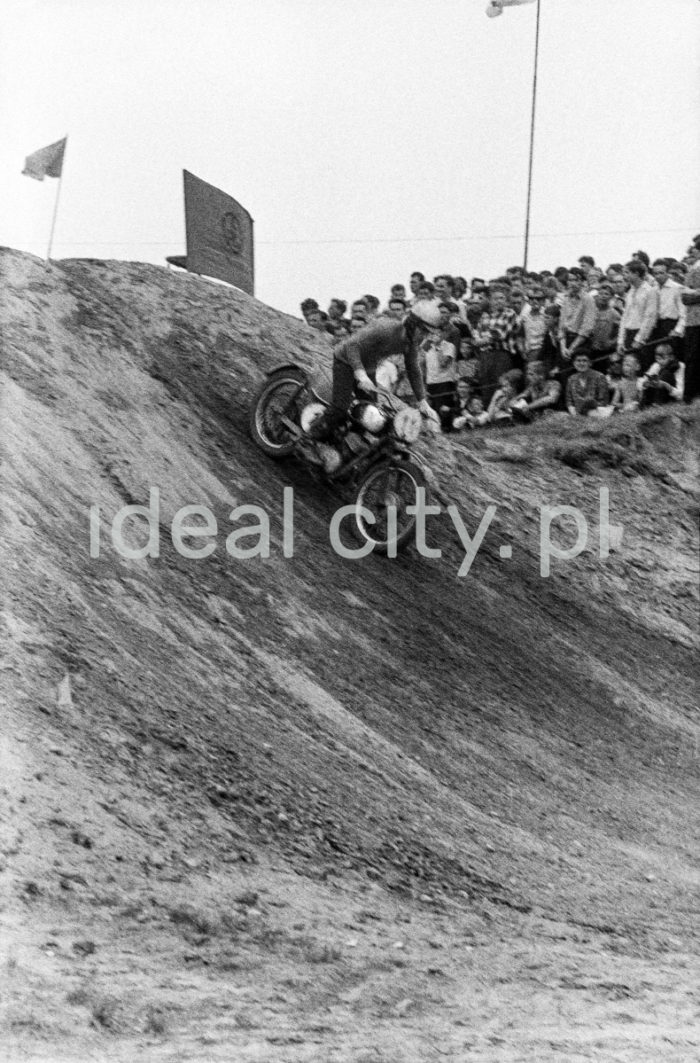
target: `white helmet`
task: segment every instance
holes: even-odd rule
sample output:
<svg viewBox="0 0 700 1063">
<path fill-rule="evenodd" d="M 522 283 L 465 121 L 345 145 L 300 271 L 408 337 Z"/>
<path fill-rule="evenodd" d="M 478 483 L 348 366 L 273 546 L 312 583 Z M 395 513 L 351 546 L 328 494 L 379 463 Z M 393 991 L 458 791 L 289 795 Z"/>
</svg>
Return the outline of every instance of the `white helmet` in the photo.
<svg viewBox="0 0 700 1063">
<path fill-rule="evenodd" d="M 442 316 L 437 302 L 432 300 L 419 300 L 411 306 L 410 313 L 427 327 L 436 328 L 442 324 Z"/>
</svg>

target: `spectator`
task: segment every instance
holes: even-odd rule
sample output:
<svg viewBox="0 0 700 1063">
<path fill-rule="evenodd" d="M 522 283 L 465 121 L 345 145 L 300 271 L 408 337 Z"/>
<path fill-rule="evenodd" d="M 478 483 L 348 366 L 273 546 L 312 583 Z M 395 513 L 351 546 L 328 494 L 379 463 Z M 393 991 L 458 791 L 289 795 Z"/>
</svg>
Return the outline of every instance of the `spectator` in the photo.
<svg viewBox="0 0 700 1063">
<path fill-rule="evenodd" d="M 453 278 L 449 275 L 439 275 L 433 278 L 433 284 L 435 289 L 435 293 L 438 299 L 444 301 L 453 299 Z"/>
<path fill-rule="evenodd" d="M 603 272 L 597 267 L 594 266 L 589 269 L 586 279 L 587 290 L 594 296 L 597 292 L 603 279 Z"/>
<path fill-rule="evenodd" d="M 366 294 L 361 297 L 366 305 L 368 320 L 378 316 L 380 308 L 380 301 L 378 297 L 370 294 Z"/>
<path fill-rule="evenodd" d="M 419 271 L 414 271 L 410 276 L 409 285 L 411 292 L 411 302 L 416 301 L 419 285 L 425 281 L 425 275 Z"/>
<path fill-rule="evenodd" d="M 431 281 L 421 281 L 417 289 L 417 293 L 414 302 L 422 300 L 433 300 L 435 297 L 435 288 Z"/>
<path fill-rule="evenodd" d="M 463 346 L 467 343 L 463 339 L 460 345 L 460 353 L 456 365 L 458 377 L 466 380 L 475 388 L 479 388 L 481 384 L 480 373 L 480 365 L 479 360 L 474 351 L 470 347 L 469 352 L 465 355 L 463 351 Z"/>
<path fill-rule="evenodd" d="M 479 320 L 488 307 L 488 298 L 482 293 L 477 293 L 470 296 L 466 305 L 466 320 L 473 331 L 477 325 Z"/>
<path fill-rule="evenodd" d="M 564 361 L 561 352 L 560 327 L 561 309 L 556 303 L 545 306 L 544 312 L 546 329 L 542 344 L 540 361 L 544 363 L 547 376 L 570 367 L 570 361 Z"/>
<path fill-rule="evenodd" d="M 543 278 L 542 282 L 542 286 L 545 292 L 546 300 L 546 305 L 555 304 L 560 307 L 563 297 L 563 289 L 558 280 L 552 274 Z"/>
<path fill-rule="evenodd" d="M 658 292 L 650 286 L 646 278 L 646 266 L 638 259 L 632 259 L 625 268 L 630 287 L 627 293 L 618 338 L 618 349 L 631 350 L 638 354 L 642 368 L 647 369 L 652 358 L 644 348 L 655 326 L 658 315 Z"/>
<path fill-rule="evenodd" d="M 674 350 L 678 348 L 685 331 L 686 310 L 681 298 L 682 292 L 682 285 L 671 279 L 666 261 L 658 258 L 653 264 L 652 271 L 657 283 L 658 297 L 658 318 L 650 336 L 650 341 L 659 340 L 670 338 Z"/>
<path fill-rule="evenodd" d="M 392 299 L 399 298 L 405 301 L 407 298 L 405 285 L 399 283 L 392 285 L 390 291 L 390 301 Z"/>
<path fill-rule="evenodd" d="M 527 315 L 530 311 L 529 305 L 526 299 L 525 291 L 519 286 L 512 286 L 508 298 L 508 304 L 515 312 L 520 324 Z"/>
<path fill-rule="evenodd" d="M 525 363 L 541 360 L 542 350 L 548 326 L 548 320 L 545 310 L 545 294 L 543 288 L 535 287 L 530 294 L 529 311 L 522 319 L 523 337 L 523 351 Z"/>
<path fill-rule="evenodd" d="M 677 360 L 672 344 L 667 341 L 657 345 L 654 351 L 654 362 L 640 380 L 640 408 L 658 404 L 665 404 L 671 401 L 682 401 L 684 394 L 685 365 Z"/>
<path fill-rule="evenodd" d="M 597 314 L 595 302 L 592 296 L 584 290 L 585 275 L 579 267 L 572 267 L 568 272 L 567 286 L 563 301 L 560 323 L 560 338 L 562 342 L 562 354 L 565 359 L 573 359 L 579 351 L 589 351 Z"/>
<path fill-rule="evenodd" d="M 451 425 L 451 415 L 457 405 L 456 347 L 443 336 L 429 335 L 423 342 L 420 348 L 425 360 L 425 381 L 428 402 L 438 414 L 442 427 L 448 430 Z"/>
<path fill-rule="evenodd" d="M 622 377 L 622 366 L 624 358 L 622 352 L 617 349 L 610 354 L 608 361 L 608 367 L 606 375 L 611 386 L 617 383 Z"/>
<path fill-rule="evenodd" d="M 438 304 L 443 320 L 442 330 L 445 337 L 458 350 L 463 335 L 468 336 L 470 332 L 468 325 L 462 322 L 459 317 L 459 309 L 456 303 L 450 300 L 438 302 Z"/>
<path fill-rule="evenodd" d="M 513 413 L 512 406 L 518 394 L 518 390 L 522 383 L 523 375 L 518 368 L 504 373 L 499 380 L 499 385 L 490 402 L 487 412 L 490 424 L 501 425 L 512 423 L 513 419 Z"/>
<path fill-rule="evenodd" d="M 306 322 L 312 328 L 322 333 L 326 336 L 335 336 L 335 331 L 326 314 L 319 308 L 308 308 L 306 315 Z"/>
<path fill-rule="evenodd" d="M 448 430 L 457 430 L 465 426 L 469 403 L 477 392 L 473 384 L 465 377 L 460 377 L 456 383 L 456 404 L 450 422 Z M 462 419 L 457 424 L 458 419 Z"/>
<path fill-rule="evenodd" d="M 636 356 L 632 354 L 627 354 L 622 358 L 621 375 L 617 380 L 608 376 L 608 384 L 612 392 L 610 401 L 614 408 L 622 412 L 630 412 L 636 410 L 639 405 L 639 363 Z"/>
<path fill-rule="evenodd" d="M 474 357 L 475 351 L 470 330 L 469 334 L 461 334 L 458 345 L 457 362 L 458 360 L 458 371 L 465 361 Z"/>
<path fill-rule="evenodd" d="M 338 298 L 332 298 L 329 303 L 327 315 L 329 324 L 332 326 L 333 332 L 336 336 L 344 336 L 350 331 L 350 321 L 345 315 L 347 308 L 347 302 Z"/>
<path fill-rule="evenodd" d="M 363 297 L 354 301 L 351 306 L 351 317 L 360 316 L 364 317 L 366 319 L 369 317 L 367 309 L 367 305 Z"/>
<path fill-rule="evenodd" d="M 517 284 L 522 284 L 524 277 L 524 271 L 522 267 L 518 266 L 513 266 L 506 269 L 505 276 L 501 279 L 505 282 L 512 285 Z"/>
<path fill-rule="evenodd" d="M 465 278 L 461 276 L 453 277 L 453 298 L 458 307 L 459 318 L 462 322 L 467 323 L 467 304 L 468 300 L 467 291 L 467 282 Z"/>
<path fill-rule="evenodd" d="M 467 282 L 465 278 L 461 276 L 457 276 L 453 278 L 453 297 L 458 300 L 463 300 L 467 293 Z"/>
<path fill-rule="evenodd" d="M 403 318 L 407 310 L 407 306 L 406 301 L 402 298 L 393 296 L 389 301 L 387 309 L 385 313 L 387 316 L 399 319 Z"/>
<path fill-rule="evenodd" d="M 624 268 L 623 263 L 612 263 L 606 268 L 605 274 L 608 280 L 612 283 L 615 276 L 623 276 Z"/>
<path fill-rule="evenodd" d="M 581 255 L 578 259 L 578 266 L 583 272 L 587 280 L 592 267 L 595 267 L 595 261 L 593 257 L 589 255 Z"/>
<path fill-rule="evenodd" d="M 681 298 L 686 310 L 686 319 L 684 343 L 684 357 L 686 370 L 685 393 L 685 401 L 690 402 L 700 394 L 700 248 L 695 245 L 689 249 L 688 258 L 691 264 L 686 276 L 684 289 Z"/>
<path fill-rule="evenodd" d="M 554 410 L 559 403 L 561 392 L 561 384 L 556 380 L 547 377 L 545 363 L 536 361 L 528 363 L 526 367 L 526 388 L 515 400 L 511 407 L 515 419 L 522 421 L 530 421 L 533 417 L 540 416 L 546 412 Z"/>
<path fill-rule="evenodd" d="M 630 257 L 631 260 L 635 260 L 641 262 L 645 266 L 645 270 L 648 271 L 650 266 L 650 257 L 644 250 L 638 250 L 640 251 L 633 252 Z"/>
<path fill-rule="evenodd" d="M 454 418 L 453 423 L 453 428 L 457 429 L 466 428 L 472 429 L 477 427 L 481 427 L 489 423 L 489 413 L 485 410 L 482 398 L 478 394 L 473 394 L 468 401 L 465 413 Z"/>
<path fill-rule="evenodd" d="M 616 348 L 621 316 L 611 305 L 612 295 L 612 288 L 609 283 L 601 284 L 595 298 L 597 312 L 591 340 L 591 346 L 592 356 L 597 369 L 604 373 L 608 371 L 610 355 L 614 353 Z"/>
<path fill-rule="evenodd" d="M 687 273 L 687 268 L 683 262 L 674 261 L 668 268 L 670 277 L 682 286 L 684 286 Z"/>
<path fill-rule="evenodd" d="M 482 396 L 485 403 L 490 402 L 502 374 L 513 368 L 519 368 L 520 357 L 518 352 L 517 343 L 522 327 L 518 321 L 515 312 L 506 306 L 506 294 L 503 289 L 494 287 L 491 292 L 489 307 L 482 315 L 473 331 L 475 346 L 479 352 L 480 374 L 483 389 Z"/>
<path fill-rule="evenodd" d="M 353 315 L 350 322 L 350 333 L 354 333 L 367 326 L 368 322 L 366 316 L 358 313 Z"/>
<path fill-rule="evenodd" d="M 611 306 L 622 316 L 625 306 L 625 300 L 629 287 L 623 272 L 614 273 L 610 279 L 610 283 L 612 287 L 612 293 Z"/>
<path fill-rule="evenodd" d="M 570 415 L 589 416 L 607 416 L 613 410 L 609 405 L 609 389 L 607 381 L 603 374 L 591 368 L 591 360 L 588 353 L 580 351 L 574 355 L 573 363 L 575 372 L 569 379 L 566 386 L 566 405 Z"/>
<path fill-rule="evenodd" d="M 314 298 L 306 298 L 301 302 L 300 307 L 304 319 L 308 322 L 308 312 L 314 310 L 319 310 L 319 303 Z"/>
</svg>

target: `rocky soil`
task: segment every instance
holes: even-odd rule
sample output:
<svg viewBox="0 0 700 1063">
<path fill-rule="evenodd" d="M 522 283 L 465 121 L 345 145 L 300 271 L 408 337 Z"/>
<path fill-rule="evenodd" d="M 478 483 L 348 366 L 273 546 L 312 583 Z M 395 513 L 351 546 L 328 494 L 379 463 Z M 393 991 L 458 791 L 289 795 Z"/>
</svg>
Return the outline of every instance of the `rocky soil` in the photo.
<svg viewBox="0 0 700 1063">
<path fill-rule="evenodd" d="M 700 1058 L 700 725 L 692 673 L 697 651 L 698 406 L 595 424 L 569 421 L 420 442 L 442 513 L 428 522 L 428 543 L 442 555 L 344 560 L 331 549 L 327 529 L 338 502 L 293 463 L 275 464 L 255 450 L 247 430 L 247 403 L 265 372 L 283 362 L 327 364 L 330 350 L 300 323 L 234 290 L 185 274 L 136 263 L 66 260 L 50 264 L 5 248 L 0 251 L 2 571 L 0 689 L 0 1036 L 6 1060 L 373 1063 L 607 1061 L 689 1063 Z M 586 524 L 587 545 L 577 557 L 552 559 L 550 576 L 541 574 L 542 506 L 575 506 Z M 121 507 L 148 504 L 156 488 L 158 555 L 128 560 L 116 550 L 110 530 Z M 175 549 L 170 527 L 178 509 L 206 504 L 217 521 L 210 557 L 189 560 Z M 230 516 L 238 505 L 260 505 L 270 519 L 270 557 L 234 558 L 224 543 L 246 519 Z M 465 552 L 446 506 L 455 506 L 471 536 L 495 507 L 468 575 L 458 576 Z M 294 554 L 282 556 L 283 487 L 294 488 Z M 573 517 L 555 518 L 550 538 L 564 548 L 575 542 Z M 146 542 L 145 522 L 131 521 L 123 534 L 133 548 Z"/>
</svg>

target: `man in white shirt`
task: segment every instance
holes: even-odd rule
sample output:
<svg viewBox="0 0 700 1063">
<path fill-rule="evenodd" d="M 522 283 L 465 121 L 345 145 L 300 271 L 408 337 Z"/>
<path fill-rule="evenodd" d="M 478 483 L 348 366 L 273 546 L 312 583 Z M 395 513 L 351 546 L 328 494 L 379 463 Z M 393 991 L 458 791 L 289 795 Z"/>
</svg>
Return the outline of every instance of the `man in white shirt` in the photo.
<svg viewBox="0 0 700 1063">
<path fill-rule="evenodd" d="M 653 264 L 652 269 L 657 285 L 659 303 L 658 310 L 658 319 L 650 339 L 657 340 L 668 338 L 672 340 L 679 340 L 684 336 L 686 320 L 686 310 L 681 298 L 683 286 L 677 283 L 670 277 L 666 261 L 658 258 Z"/>
<path fill-rule="evenodd" d="M 545 294 L 543 288 L 534 288 L 530 294 L 529 312 L 522 318 L 524 353 L 524 359 L 526 363 L 540 360 L 543 345 L 548 326 L 547 319 L 544 313 L 545 301 Z"/>
<path fill-rule="evenodd" d="M 625 304 L 620 325 L 617 347 L 619 351 L 632 350 L 637 354 L 643 371 L 649 368 L 653 360 L 652 348 L 647 345 L 658 318 L 658 290 L 650 285 L 646 277 L 647 272 L 645 264 L 638 259 L 632 259 L 625 267 L 625 274 L 630 286 L 625 299 Z"/>
</svg>

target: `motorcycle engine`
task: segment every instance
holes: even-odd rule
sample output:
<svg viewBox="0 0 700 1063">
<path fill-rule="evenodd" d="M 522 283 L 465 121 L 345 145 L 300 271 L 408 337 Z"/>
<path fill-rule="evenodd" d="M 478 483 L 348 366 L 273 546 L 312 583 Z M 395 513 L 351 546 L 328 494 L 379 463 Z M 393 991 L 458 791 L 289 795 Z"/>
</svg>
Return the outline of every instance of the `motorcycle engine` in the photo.
<svg viewBox="0 0 700 1063">
<path fill-rule="evenodd" d="M 303 431 L 307 432 L 313 423 L 323 415 L 325 411 L 325 407 L 323 403 L 319 402 L 313 402 L 305 405 L 300 414 L 300 425 Z"/>
</svg>

